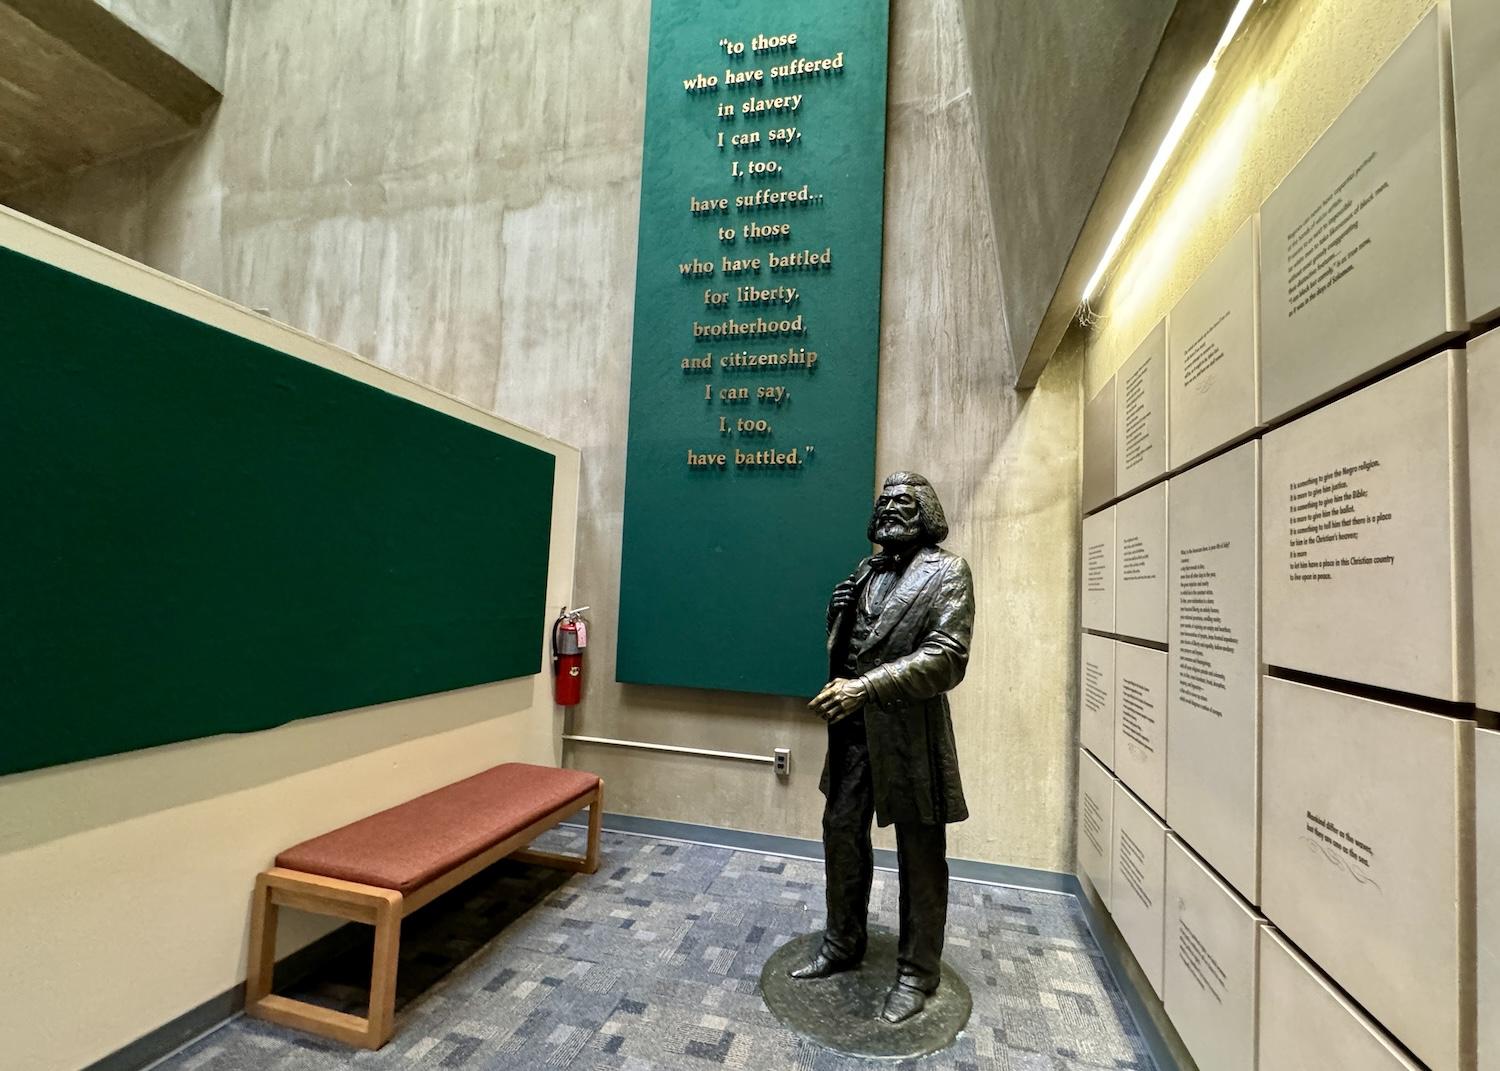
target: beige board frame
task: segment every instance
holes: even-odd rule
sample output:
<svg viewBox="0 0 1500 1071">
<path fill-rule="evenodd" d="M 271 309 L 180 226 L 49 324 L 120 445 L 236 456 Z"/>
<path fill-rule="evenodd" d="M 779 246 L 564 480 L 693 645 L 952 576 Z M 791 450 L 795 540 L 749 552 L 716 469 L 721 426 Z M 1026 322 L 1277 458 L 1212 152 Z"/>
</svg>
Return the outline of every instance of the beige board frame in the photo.
<svg viewBox="0 0 1500 1071">
<path fill-rule="evenodd" d="M 1184 295 L 1168 316 L 1170 468 L 1177 470 L 1254 431 L 1259 425 L 1259 214 L 1246 221 Z"/>
<path fill-rule="evenodd" d="M 1081 635 L 1079 695 L 1081 744 L 1108 768 L 1113 769 L 1117 711 L 1115 654 L 1116 642 L 1109 638 L 1085 633 Z"/>
<path fill-rule="evenodd" d="M 1264 692 L 1262 797 L 1262 909 L 1267 917 L 1390 1033 L 1434 1071 L 1471 1071 L 1475 1043 L 1474 722 L 1269 677 Z"/>
<path fill-rule="evenodd" d="M 1115 377 L 1111 377 L 1105 385 L 1084 407 L 1083 439 L 1082 508 L 1085 513 L 1092 512 L 1116 497 L 1115 422 L 1116 416 Z"/>
<path fill-rule="evenodd" d="M 1500 732 L 1479 729 L 1475 734 L 1476 878 L 1477 1017 L 1478 1026 L 1477 1051 L 1479 1071 L 1500 1071 Z"/>
<path fill-rule="evenodd" d="M 1132 495 L 1115 505 L 1115 633 L 1125 637 L 1159 643 L 1167 643 L 1167 602 L 1168 580 L 1167 541 L 1168 483 L 1162 482 Z"/>
<path fill-rule="evenodd" d="M 1164 945 L 1164 1004 L 1171 1020 L 1198 1066 L 1219 1071 L 1256 1071 L 1255 1041 L 1259 975 L 1260 931 L 1265 919 L 1217 875 L 1175 833 L 1168 836 L 1167 850 Z"/>
<path fill-rule="evenodd" d="M 1441 3 L 1425 17 L 1271 195 L 1261 209 L 1261 419 L 1273 423 L 1465 330 L 1447 7 Z"/>
<path fill-rule="evenodd" d="M 1085 629 L 1111 633 L 1115 632 L 1115 597 L 1116 521 L 1115 506 L 1085 517 L 1082 524 L 1082 567 L 1080 571 L 1080 595 L 1082 624 Z"/>
<path fill-rule="evenodd" d="M 1500 68 L 1494 57 L 1500 54 L 1500 5 L 1490 0 L 1451 0 L 1458 170 L 1464 239 L 1463 243 L 1467 314 L 1471 322 L 1484 323 L 1500 318 L 1500 235 Z"/>
<path fill-rule="evenodd" d="M 1469 702 L 1473 695 L 1473 660 L 1463 351 L 1451 350 L 1426 359 L 1267 434 L 1263 440 L 1262 523 L 1263 658 L 1268 665 L 1452 701 Z"/>
<path fill-rule="evenodd" d="M 1500 712 L 1500 630 L 1500 524 L 1495 523 L 1495 507 L 1500 501 L 1500 330 L 1493 330 L 1470 342 L 1467 353 L 1467 380 L 1469 475 L 1469 527 L 1471 552 L 1474 632 L 1472 640 L 1476 703 L 1487 711 Z"/>
<path fill-rule="evenodd" d="M 1172 579 L 1169 604 L 1167 818 L 1172 827 L 1252 904 L 1259 899 L 1259 854 L 1260 710 L 1261 690 L 1259 538 L 1260 444 L 1251 441 L 1171 479 L 1169 545 Z"/>
<path fill-rule="evenodd" d="M 1081 871 L 1087 876 L 1104 904 L 1111 903 L 1115 782 L 1110 772 L 1087 751 L 1079 749 L 1078 819 L 1078 858 Z"/>
<path fill-rule="evenodd" d="M 1153 648 L 1121 642 L 1116 644 L 1115 657 L 1117 711 L 1113 769 L 1117 777 L 1159 815 L 1167 812 L 1167 770 L 1169 735 L 1167 653 Z"/>
<path fill-rule="evenodd" d="M 1167 830 L 1164 824 L 1123 785 L 1117 781 L 1114 786 L 1114 828 L 1109 905 L 1112 918 L 1157 996 L 1163 993 L 1163 941 L 1165 910 L 1165 861 Z"/>
<path fill-rule="evenodd" d="M 1260 931 L 1260 968 L 1257 1049 L 1259 1068 L 1267 1071 L 1425 1071 L 1394 1044 L 1390 1037 L 1273 928 L 1265 925 Z"/>
<path fill-rule="evenodd" d="M 1115 425 L 1116 495 L 1127 495 L 1165 474 L 1168 463 L 1168 444 L 1166 322 L 1163 318 L 1146 336 L 1115 376 Z"/>
</svg>

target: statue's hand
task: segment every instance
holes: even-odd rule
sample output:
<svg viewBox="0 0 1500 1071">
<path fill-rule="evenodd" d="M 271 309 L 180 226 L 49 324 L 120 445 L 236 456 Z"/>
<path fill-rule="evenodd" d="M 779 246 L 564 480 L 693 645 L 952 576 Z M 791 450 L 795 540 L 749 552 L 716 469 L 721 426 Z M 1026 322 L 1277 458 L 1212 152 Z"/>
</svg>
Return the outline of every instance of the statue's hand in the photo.
<svg viewBox="0 0 1500 1071">
<path fill-rule="evenodd" d="M 868 689 L 863 680 L 858 678 L 852 679 L 836 678 L 828 683 L 809 703 L 809 707 L 818 713 L 827 722 L 832 725 L 860 709 L 867 701 Z"/>
<path fill-rule="evenodd" d="M 844 610 L 853 605 L 857 594 L 857 587 L 852 577 L 839 583 L 834 589 L 830 601 L 831 607 L 835 612 Z"/>
</svg>

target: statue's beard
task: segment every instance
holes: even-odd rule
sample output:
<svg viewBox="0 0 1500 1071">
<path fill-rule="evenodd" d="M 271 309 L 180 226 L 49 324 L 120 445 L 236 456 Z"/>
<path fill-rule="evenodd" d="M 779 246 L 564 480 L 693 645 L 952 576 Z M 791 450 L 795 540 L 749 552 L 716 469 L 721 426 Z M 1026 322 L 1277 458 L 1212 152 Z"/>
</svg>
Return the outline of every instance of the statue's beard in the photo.
<svg viewBox="0 0 1500 1071">
<path fill-rule="evenodd" d="M 921 535 L 920 523 L 910 523 L 894 518 L 877 521 L 875 536 L 875 541 L 881 545 L 889 547 L 910 545 L 918 541 Z"/>
</svg>

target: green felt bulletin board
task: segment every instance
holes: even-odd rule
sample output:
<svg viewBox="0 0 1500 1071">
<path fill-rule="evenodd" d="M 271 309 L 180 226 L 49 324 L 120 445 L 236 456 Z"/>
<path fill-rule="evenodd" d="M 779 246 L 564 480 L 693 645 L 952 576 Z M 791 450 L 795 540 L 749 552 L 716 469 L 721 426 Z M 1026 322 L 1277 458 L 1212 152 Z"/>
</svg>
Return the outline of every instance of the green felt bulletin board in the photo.
<svg viewBox="0 0 1500 1071">
<path fill-rule="evenodd" d="M 616 675 L 620 681 L 791 695 L 811 695 L 825 679 L 824 610 L 830 589 L 870 550 L 864 534 L 872 503 L 879 340 L 889 0 L 653 0 L 648 72 Z"/>
<path fill-rule="evenodd" d="M 554 462 L 548 453 L 25 256 L 0 248 L 0 288 L 6 307 L 0 345 L 0 441 L 5 589 L 0 605 L 0 775 L 210 735 L 268 728 L 291 720 L 537 673 L 542 660 Z"/>
</svg>

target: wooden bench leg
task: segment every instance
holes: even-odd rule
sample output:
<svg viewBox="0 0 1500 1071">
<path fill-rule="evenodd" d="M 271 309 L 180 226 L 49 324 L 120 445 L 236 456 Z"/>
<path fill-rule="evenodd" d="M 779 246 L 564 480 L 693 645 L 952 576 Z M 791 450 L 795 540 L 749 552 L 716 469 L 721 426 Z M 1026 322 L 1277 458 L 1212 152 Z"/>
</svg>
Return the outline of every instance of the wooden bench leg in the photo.
<svg viewBox="0 0 1500 1071">
<path fill-rule="evenodd" d="M 399 892 L 275 867 L 258 876 L 252 915 L 250 961 L 248 973 L 245 1014 L 371 1050 L 381 1048 L 392 1036 L 403 897 Z M 375 927 L 375 947 L 371 973 L 370 1004 L 366 1017 L 355 1016 L 271 993 L 277 912 L 283 906 L 369 924 Z"/>
<path fill-rule="evenodd" d="M 379 906 L 375 924 L 375 937 L 370 988 L 369 1031 L 373 1044 L 369 1048 L 378 1048 L 386 1043 L 393 1033 L 399 946 L 402 917 L 400 900 Z"/>
<path fill-rule="evenodd" d="M 597 872 L 599 864 L 599 845 L 602 822 L 603 800 L 603 780 L 584 799 L 578 809 L 588 806 L 590 813 L 586 852 L 582 857 L 528 849 L 519 850 L 511 853 L 510 858 L 518 862 L 558 869 L 576 873 L 592 874 Z"/>
<path fill-rule="evenodd" d="M 256 881 L 252 911 L 245 1001 L 247 1006 L 252 1006 L 271 993 L 273 981 L 279 910 L 271 898 L 271 889 L 263 873 Z"/>
<path fill-rule="evenodd" d="M 590 808 L 590 815 L 587 839 L 586 866 L 584 872 L 590 874 L 597 872 L 599 864 L 599 854 L 603 809 L 603 783 L 602 778 L 595 790 L 594 798 Z"/>
</svg>

